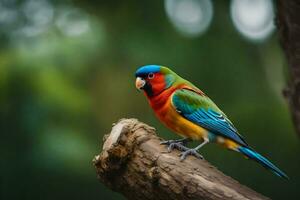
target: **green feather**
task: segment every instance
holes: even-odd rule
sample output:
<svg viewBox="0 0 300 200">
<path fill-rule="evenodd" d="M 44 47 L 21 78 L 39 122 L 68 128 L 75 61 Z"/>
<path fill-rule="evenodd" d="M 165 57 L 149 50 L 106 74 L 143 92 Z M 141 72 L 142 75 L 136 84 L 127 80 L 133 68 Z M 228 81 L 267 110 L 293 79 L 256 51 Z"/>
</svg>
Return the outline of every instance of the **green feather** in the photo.
<svg viewBox="0 0 300 200">
<path fill-rule="evenodd" d="M 189 90 L 183 89 L 176 91 L 176 98 L 183 103 L 186 108 L 187 113 L 191 113 L 196 111 L 197 109 L 202 108 L 207 109 L 205 110 L 210 109 L 214 111 L 225 115 L 210 98 L 204 95 L 199 95 L 199 94 Z"/>
<path fill-rule="evenodd" d="M 186 89 L 179 89 L 173 94 L 172 99 L 172 104 L 175 108 L 182 116 L 191 121 L 210 131 L 211 133 L 223 136 L 224 137 L 229 138 L 244 146 L 247 146 L 247 144 L 229 119 L 227 117 L 217 106 L 210 98 L 204 95 L 201 95 L 193 91 Z"/>
</svg>

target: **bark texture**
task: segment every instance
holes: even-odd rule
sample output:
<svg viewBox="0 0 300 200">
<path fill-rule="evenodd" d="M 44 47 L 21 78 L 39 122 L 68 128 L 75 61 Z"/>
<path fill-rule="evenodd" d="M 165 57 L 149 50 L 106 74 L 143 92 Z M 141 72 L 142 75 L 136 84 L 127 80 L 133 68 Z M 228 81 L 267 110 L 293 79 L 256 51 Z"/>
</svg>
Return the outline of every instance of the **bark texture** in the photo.
<svg viewBox="0 0 300 200">
<path fill-rule="evenodd" d="M 161 140 L 155 133 L 155 129 L 135 119 L 123 119 L 113 126 L 111 133 L 104 138 L 105 142 L 101 153 L 94 158 L 93 162 L 100 180 L 107 186 L 113 190 L 122 193 L 126 198 L 131 199 L 160 200 L 179 199 L 183 200 L 200 199 L 214 200 L 218 199 L 243 200 L 255 199 L 259 200 L 268 198 L 240 184 L 232 178 L 228 177 L 204 160 L 197 159 L 190 156 L 181 163 L 178 156 L 179 152 L 176 150 L 170 153 L 166 153 L 166 146 L 160 145 Z"/>
<path fill-rule="evenodd" d="M 288 85 L 284 92 L 285 97 L 288 99 L 293 120 L 296 131 L 300 137 L 300 11 L 300 1 L 292 0 L 277 0 L 277 16 L 276 20 L 279 33 L 280 41 L 282 47 L 285 53 L 289 67 L 289 71 L 290 77 Z"/>
</svg>

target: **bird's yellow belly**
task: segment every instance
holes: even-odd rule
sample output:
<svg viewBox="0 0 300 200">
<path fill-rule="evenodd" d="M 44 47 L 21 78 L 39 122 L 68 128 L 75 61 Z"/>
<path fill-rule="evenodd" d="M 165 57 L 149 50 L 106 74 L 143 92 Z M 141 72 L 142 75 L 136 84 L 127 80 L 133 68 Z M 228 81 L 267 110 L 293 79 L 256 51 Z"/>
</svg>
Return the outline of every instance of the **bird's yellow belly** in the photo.
<svg viewBox="0 0 300 200">
<path fill-rule="evenodd" d="M 162 123 L 172 130 L 178 134 L 183 137 L 190 138 L 194 140 L 200 140 L 204 138 L 208 138 L 208 131 L 205 129 L 189 121 L 183 117 L 171 106 L 165 105 L 164 107 L 157 111 L 156 112 L 157 117 L 161 120 Z"/>
</svg>

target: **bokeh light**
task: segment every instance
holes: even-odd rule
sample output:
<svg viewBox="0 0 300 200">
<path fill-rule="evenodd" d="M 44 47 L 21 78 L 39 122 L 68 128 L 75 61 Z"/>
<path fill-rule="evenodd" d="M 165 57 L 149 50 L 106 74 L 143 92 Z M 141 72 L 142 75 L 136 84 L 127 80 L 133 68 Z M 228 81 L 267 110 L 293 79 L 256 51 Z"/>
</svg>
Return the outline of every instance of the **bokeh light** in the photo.
<svg viewBox="0 0 300 200">
<path fill-rule="evenodd" d="M 275 28 L 274 23 L 274 15 L 273 4 L 271 0 L 232 0 L 231 5 L 231 17 L 235 26 L 240 33 L 245 37 L 253 41 L 262 41 L 266 39 L 273 32 Z"/>
<path fill-rule="evenodd" d="M 171 22 L 178 31 L 185 36 L 194 37 L 199 35 L 205 32 L 211 23 L 213 16 L 213 8 L 212 4 L 210 0 L 165 0 L 165 8 L 167 15 Z"/>
<path fill-rule="evenodd" d="M 0 28 L 0 33 L 5 33 L 9 32 L 20 24 L 20 14 L 15 7 L 15 6 L 12 0 L 12 2 L 6 2 L 0 1 L 0 24 L 1 30 Z"/>
<path fill-rule="evenodd" d="M 88 31 L 90 27 L 89 22 L 88 16 L 85 13 L 78 9 L 74 8 L 64 8 L 60 10 L 58 18 L 56 22 L 57 27 L 65 34 L 68 36 L 78 36 Z"/>
<path fill-rule="evenodd" d="M 53 5 L 49 2 L 45 0 L 28 0 L 30 1 L 25 1 L 24 5 L 22 7 L 22 11 L 27 19 L 27 23 L 20 29 L 21 33 L 21 34 L 25 34 L 27 36 L 34 36 L 47 30 L 51 24 L 53 17 L 54 10 Z"/>
<path fill-rule="evenodd" d="M 20 2 L 3 0 L 0 0 L 0 27 L 1 25 L 0 33 L 4 34 L 8 38 L 15 43 L 25 39 L 45 36 L 50 33 L 53 34 L 61 33 L 67 37 L 82 36 L 83 33 L 91 33 L 91 23 L 94 23 L 95 19 L 83 10 L 65 2 L 57 3 L 50 0 L 28 0 Z"/>
</svg>

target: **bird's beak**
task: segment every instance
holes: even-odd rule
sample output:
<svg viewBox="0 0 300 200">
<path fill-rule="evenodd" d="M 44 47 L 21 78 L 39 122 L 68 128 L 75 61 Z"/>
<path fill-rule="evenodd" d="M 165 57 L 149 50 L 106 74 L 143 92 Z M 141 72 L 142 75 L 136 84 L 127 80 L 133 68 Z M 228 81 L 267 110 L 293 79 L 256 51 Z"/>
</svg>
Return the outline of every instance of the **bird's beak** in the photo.
<svg viewBox="0 0 300 200">
<path fill-rule="evenodd" d="M 137 77 L 136 80 L 135 85 L 138 90 L 144 89 L 142 88 L 145 86 L 146 82 L 143 78 L 139 77 Z"/>
</svg>

